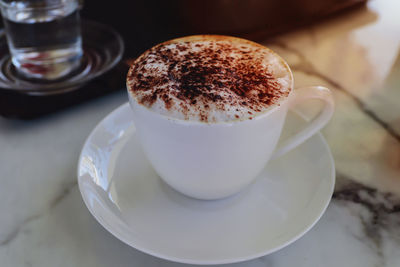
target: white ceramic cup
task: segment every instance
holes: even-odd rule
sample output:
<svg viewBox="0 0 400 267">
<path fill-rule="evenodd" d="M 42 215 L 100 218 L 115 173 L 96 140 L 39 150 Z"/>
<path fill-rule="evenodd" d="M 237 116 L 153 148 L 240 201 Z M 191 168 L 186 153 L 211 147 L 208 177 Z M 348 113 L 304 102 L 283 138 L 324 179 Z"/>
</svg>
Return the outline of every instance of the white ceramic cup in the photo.
<svg viewBox="0 0 400 267">
<path fill-rule="evenodd" d="M 329 89 L 319 86 L 305 87 L 293 91 L 293 82 L 289 95 L 281 100 L 280 104 L 257 116 L 252 119 L 229 122 L 223 122 L 209 123 L 176 119 L 157 113 L 138 103 L 128 89 L 129 100 L 133 113 L 133 118 L 137 133 L 145 154 L 160 177 L 169 185 L 176 190 L 188 196 L 200 199 L 216 199 L 226 197 L 236 193 L 251 183 L 264 167 L 269 160 L 281 156 L 305 141 L 322 128 L 330 119 L 334 110 L 334 103 L 332 95 Z M 283 143 L 280 147 L 276 148 L 285 120 L 288 109 L 308 99 L 319 99 L 323 101 L 324 105 L 322 112 L 303 129 Z"/>
</svg>

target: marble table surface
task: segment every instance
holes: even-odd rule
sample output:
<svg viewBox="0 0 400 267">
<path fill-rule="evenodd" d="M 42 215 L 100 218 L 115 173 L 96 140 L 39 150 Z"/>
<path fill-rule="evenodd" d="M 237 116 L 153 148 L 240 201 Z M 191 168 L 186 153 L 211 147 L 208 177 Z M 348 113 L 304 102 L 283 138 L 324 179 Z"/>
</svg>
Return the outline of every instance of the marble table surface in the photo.
<svg viewBox="0 0 400 267">
<path fill-rule="evenodd" d="M 336 102 L 336 111 L 331 121 L 322 132 L 330 146 L 335 160 L 337 175 L 337 183 L 332 201 L 323 217 L 305 236 L 282 250 L 255 260 L 229 265 L 238 267 L 321 266 L 341 266 L 364 267 L 381 266 L 400 267 L 400 46 L 400 2 L 395 0 L 368 1 L 367 6 L 325 21 L 311 27 L 286 34 L 263 42 L 283 56 L 293 68 L 296 86 L 311 85 L 323 85 L 332 89 Z M 33 121 L 0 120 L 0 266 L 62 267 L 81 266 L 89 267 L 116 266 L 186 266 L 146 255 L 122 243 L 100 226 L 84 205 L 77 186 L 76 169 L 79 153 L 86 137 L 97 123 L 112 110 L 127 101 L 126 93 L 121 91 L 72 109 Z M 302 109 L 311 116 L 315 109 Z"/>
</svg>

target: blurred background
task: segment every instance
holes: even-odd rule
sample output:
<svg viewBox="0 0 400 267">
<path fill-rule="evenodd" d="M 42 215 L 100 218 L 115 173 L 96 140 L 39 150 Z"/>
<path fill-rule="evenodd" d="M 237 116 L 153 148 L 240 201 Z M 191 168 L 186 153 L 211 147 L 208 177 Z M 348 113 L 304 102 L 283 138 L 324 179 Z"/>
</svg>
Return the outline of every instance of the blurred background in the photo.
<svg viewBox="0 0 400 267">
<path fill-rule="evenodd" d="M 159 1 L 155 0 L 143 1 L 118 1 L 117 5 L 110 7 L 109 1 L 101 1 L 85 0 L 82 12 L 82 17 L 100 21 L 113 26 L 123 37 L 126 44 L 126 56 L 133 57 L 137 55 L 153 45 L 166 40 L 185 35 L 207 33 L 222 34 L 240 36 L 255 40 L 262 40 L 273 35 L 314 23 L 343 11 L 358 7 L 367 1 L 365 0 L 285 0 L 277 1 L 255 0 L 179 0 Z"/>
<path fill-rule="evenodd" d="M 115 29 L 122 37 L 125 48 L 122 59 L 119 63 L 110 70 L 94 79 L 87 77 L 80 83 L 66 90 L 46 90 L 45 93 L 40 93 L 41 85 L 31 84 L 27 87 L 37 87 L 40 94 L 29 93 L 25 90 L 18 90 L 21 86 L 15 83 L 16 78 L 12 74 L 4 86 L 0 82 L 0 115 L 9 118 L 30 119 L 39 117 L 86 101 L 111 92 L 125 88 L 125 77 L 130 60 L 157 43 L 180 36 L 205 33 L 233 35 L 257 41 L 265 40 L 273 36 L 309 25 L 315 24 L 341 13 L 349 12 L 363 7 L 366 0 L 288 0 L 276 1 L 254 0 L 180 0 L 158 1 L 154 0 L 144 1 L 118 1 L 111 5 L 109 1 L 101 1 L 87 0 L 81 2 L 81 18 L 84 33 L 89 20 L 102 23 Z M 10 76 L 7 70 L 10 66 L 0 66 L 0 72 L 6 73 L 0 78 Z M 93 36 L 99 30 L 90 27 L 85 31 Z M 103 59 L 107 57 L 102 51 L 96 51 L 97 58 Z M 97 41 L 91 47 L 98 46 L 97 50 L 101 49 L 101 42 Z M 0 58 L 8 51 L 4 48 L 0 53 Z M 85 39 L 91 38 L 83 35 L 83 44 L 85 47 Z M 51 89 L 52 84 L 46 84 L 42 86 Z"/>
</svg>

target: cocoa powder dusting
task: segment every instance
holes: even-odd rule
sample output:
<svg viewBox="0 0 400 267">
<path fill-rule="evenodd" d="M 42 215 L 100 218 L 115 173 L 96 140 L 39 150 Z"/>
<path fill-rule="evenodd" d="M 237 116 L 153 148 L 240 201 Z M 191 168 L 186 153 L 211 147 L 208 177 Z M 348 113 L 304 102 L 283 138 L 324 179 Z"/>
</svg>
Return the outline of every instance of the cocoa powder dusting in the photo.
<svg viewBox="0 0 400 267">
<path fill-rule="evenodd" d="M 213 109 L 224 111 L 228 109 L 235 111 L 244 110 L 250 115 L 263 110 L 278 102 L 281 97 L 288 95 L 289 90 L 283 88 L 266 65 L 263 55 L 263 49 L 246 43 L 239 45 L 229 39 L 221 39 L 208 36 L 205 42 L 185 41 L 184 37 L 179 41 L 167 42 L 156 46 L 147 51 L 132 65 L 127 78 L 128 87 L 140 104 L 150 107 L 157 101 L 162 101 L 166 110 L 179 109 L 185 120 L 195 113 L 200 121 L 212 121 Z M 235 113 L 234 117 L 238 119 L 239 115 Z"/>
</svg>

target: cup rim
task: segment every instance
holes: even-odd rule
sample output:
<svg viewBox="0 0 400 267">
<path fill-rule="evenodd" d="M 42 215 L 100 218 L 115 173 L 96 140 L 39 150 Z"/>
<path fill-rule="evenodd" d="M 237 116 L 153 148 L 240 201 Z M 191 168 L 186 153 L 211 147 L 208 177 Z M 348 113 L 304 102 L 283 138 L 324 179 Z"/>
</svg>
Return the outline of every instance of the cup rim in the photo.
<svg viewBox="0 0 400 267">
<path fill-rule="evenodd" d="M 247 118 L 243 119 L 239 118 L 233 120 L 213 122 L 196 120 L 189 120 L 172 117 L 164 114 L 159 113 L 138 102 L 135 96 L 131 91 L 127 80 L 126 82 L 126 86 L 128 93 L 129 98 L 142 108 L 168 120 L 178 123 L 196 125 L 220 125 L 224 124 L 226 125 L 256 120 L 260 119 L 267 116 L 273 112 L 277 109 L 283 104 L 287 102 L 289 98 L 293 93 L 294 87 L 294 80 L 293 73 L 290 67 L 286 61 L 277 53 L 266 46 L 260 44 L 246 39 L 231 36 L 219 35 L 206 34 L 204 35 L 193 35 L 181 37 L 166 41 L 156 45 L 160 45 L 165 44 L 176 42 L 180 40 L 186 39 L 195 40 L 207 37 L 220 38 L 227 38 L 235 40 L 248 42 L 262 47 L 267 50 L 280 60 L 287 69 L 288 70 L 291 82 L 290 85 L 290 90 L 288 95 L 281 98 L 278 102 L 273 104 L 264 111 L 256 114 L 251 119 Z M 152 47 L 145 51 L 138 57 L 134 61 L 131 65 L 127 75 L 128 77 L 132 71 L 132 67 L 135 63 L 141 59 L 142 55 L 146 54 Z"/>
<path fill-rule="evenodd" d="M 129 93 L 128 94 L 130 99 L 129 103 L 132 109 L 132 101 L 141 109 L 146 110 L 144 111 L 149 112 L 154 115 L 159 117 L 177 124 L 185 125 L 212 126 L 212 125 L 227 126 L 243 123 L 247 123 L 263 119 L 280 108 L 287 103 L 289 98 L 292 94 L 293 90 L 291 90 L 288 96 L 284 98 L 278 103 L 272 106 L 263 112 L 256 115 L 251 119 L 247 118 L 243 119 L 238 119 L 226 121 L 220 121 L 214 122 L 194 120 L 189 120 L 172 117 L 164 114 L 159 113 L 137 102 L 135 98 Z"/>
</svg>

